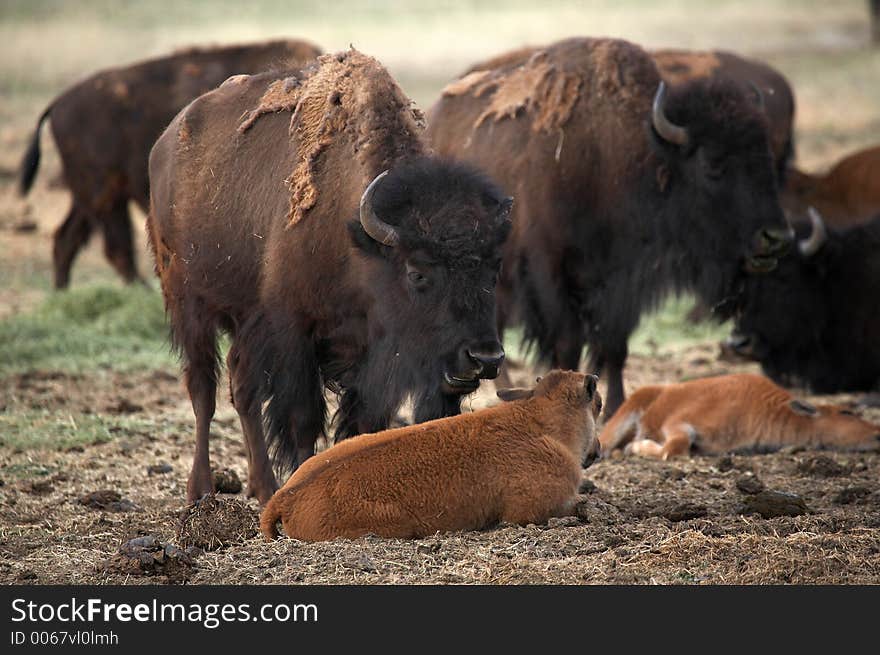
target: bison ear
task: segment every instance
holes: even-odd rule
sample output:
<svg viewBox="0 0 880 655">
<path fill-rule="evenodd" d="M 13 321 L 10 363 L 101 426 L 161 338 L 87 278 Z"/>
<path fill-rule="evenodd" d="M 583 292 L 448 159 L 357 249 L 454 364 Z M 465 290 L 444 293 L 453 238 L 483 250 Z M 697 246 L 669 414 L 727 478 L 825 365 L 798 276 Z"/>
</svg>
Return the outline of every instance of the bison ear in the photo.
<svg viewBox="0 0 880 655">
<path fill-rule="evenodd" d="M 382 252 L 383 246 L 366 233 L 359 221 L 353 220 L 347 224 L 350 237 L 355 248 L 367 256 L 376 257 L 382 257 Z"/>
<path fill-rule="evenodd" d="M 534 389 L 516 388 L 512 388 L 508 389 L 496 390 L 496 394 L 502 401 L 513 401 L 523 399 L 528 399 L 534 396 Z"/>
<path fill-rule="evenodd" d="M 805 401 L 794 399 L 790 401 L 789 405 L 793 412 L 799 415 L 812 417 L 817 416 L 819 412 L 815 406 Z"/>
</svg>

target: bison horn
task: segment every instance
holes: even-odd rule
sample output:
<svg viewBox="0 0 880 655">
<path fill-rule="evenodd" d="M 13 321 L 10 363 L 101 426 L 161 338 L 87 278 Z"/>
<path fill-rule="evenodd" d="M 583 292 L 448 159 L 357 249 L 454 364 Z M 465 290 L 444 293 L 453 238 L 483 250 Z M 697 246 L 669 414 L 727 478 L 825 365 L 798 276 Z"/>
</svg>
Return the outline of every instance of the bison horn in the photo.
<svg viewBox="0 0 880 655">
<path fill-rule="evenodd" d="M 810 218 L 812 229 L 809 237 L 800 241 L 798 247 L 801 254 L 805 257 L 811 257 L 817 253 L 827 240 L 827 231 L 823 220 L 820 214 L 813 207 L 809 207 L 807 211 Z"/>
<path fill-rule="evenodd" d="M 388 174 L 387 170 L 380 174 L 371 182 L 362 195 L 360 203 L 360 222 L 365 232 L 373 239 L 389 247 L 394 247 L 398 245 L 400 238 L 395 228 L 379 218 L 372 207 L 372 199 L 375 189 L 382 178 Z"/>
<path fill-rule="evenodd" d="M 659 85 L 653 101 L 652 120 L 654 128 L 659 135 L 666 141 L 682 146 L 686 145 L 688 141 L 688 134 L 686 128 L 674 124 L 666 117 L 663 107 L 667 91 L 665 82 L 661 81 Z"/>
</svg>

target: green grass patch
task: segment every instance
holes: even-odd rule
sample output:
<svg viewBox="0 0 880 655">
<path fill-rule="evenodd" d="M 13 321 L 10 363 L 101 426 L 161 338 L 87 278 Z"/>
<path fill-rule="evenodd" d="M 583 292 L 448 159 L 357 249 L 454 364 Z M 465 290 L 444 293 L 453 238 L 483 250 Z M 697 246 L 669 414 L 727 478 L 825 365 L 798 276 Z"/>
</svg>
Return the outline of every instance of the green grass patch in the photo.
<svg viewBox="0 0 880 655">
<path fill-rule="evenodd" d="M 143 436 L 160 435 L 167 432 L 171 427 L 167 421 L 153 419 L 142 415 L 138 416 L 99 414 L 70 413 L 62 411 L 35 410 L 0 413 L 0 447 L 25 450 L 63 450 L 77 446 L 84 447 L 106 443 L 120 437 L 139 435 Z"/>
<path fill-rule="evenodd" d="M 671 297 L 654 313 L 644 316 L 638 328 L 631 338 L 629 344 L 629 352 L 634 353 L 652 355 L 661 350 L 669 350 L 709 341 L 716 342 L 725 338 L 730 332 L 731 327 L 729 323 L 720 324 L 715 321 L 709 320 L 697 323 L 688 322 L 687 314 L 693 308 L 695 301 L 694 296 L 684 295 L 679 297 Z"/>
<path fill-rule="evenodd" d="M 629 340 L 629 352 L 646 355 L 656 355 L 659 351 L 673 350 L 703 342 L 716 342 L 725 338 L 731 330 L 729 323 L 720 324 L 710 320 L 699 323 L 689 323 L 687 315 L 695 304 L 694 296 L 683 295 L 679 297 L 671 297 L 655 312 L 643 316 L 639 326 Z M 534 360 L 532 353 L 521 347 L 522 327 L 516 327 L 505 332 L 504 347 L 508 356 L 518 361 L 530 362 Z"/>
<path fill-rule="evenodd" d="M 10 317 L 0 322 L 0 375 L 37 369 L 79 372 L 102 368 L 124 371 L 141 368 L 176 369 L 176 358 L 170 350 L 161 294 L 155 290 L 134 285 L 121 288 L 97 285 L 50 294 L 42 304 L 30 312 Z"/>
</svg>

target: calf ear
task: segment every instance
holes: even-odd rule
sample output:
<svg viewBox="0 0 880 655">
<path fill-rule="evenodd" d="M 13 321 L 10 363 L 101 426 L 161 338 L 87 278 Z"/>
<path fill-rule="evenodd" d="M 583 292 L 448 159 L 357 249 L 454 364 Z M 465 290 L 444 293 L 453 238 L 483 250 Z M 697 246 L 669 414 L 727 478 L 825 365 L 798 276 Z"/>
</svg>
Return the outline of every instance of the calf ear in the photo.
<svg viewBox="0 0 880 655">
<path fill-rule="evenodd" d="M 511 401 L 531 398 L 534 394 L 534 389 L 516 388 L 511 388 L 509 389 L 496 390 L 496 394 L 502 401 Z"/>
<path fill-rule="evenodd" d="M 815 416 L 819 413 L 816 407 L 805 401 L 794 399 L 789 403 L 791 409 L 797 414 L 804 416 Z"/>
<path fill-rule="evenodd" d="M 598 379 L 596 375 L 589 374 L 585 378 L 584 385 L 586 396 L 588 402 L 593 398 L 595 394 L 597 389 Z"/>
</svg>

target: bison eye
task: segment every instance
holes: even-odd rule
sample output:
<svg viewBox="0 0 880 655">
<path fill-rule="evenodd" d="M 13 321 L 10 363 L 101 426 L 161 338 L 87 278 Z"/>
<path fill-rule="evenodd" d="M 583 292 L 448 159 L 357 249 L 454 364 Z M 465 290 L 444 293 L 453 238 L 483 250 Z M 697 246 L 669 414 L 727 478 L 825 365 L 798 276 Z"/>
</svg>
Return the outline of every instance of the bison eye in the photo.
<svg viewBox="0 0 880 655">
<path fill-rule="evenodd" d="M 428 278 L 424 274 L 419 271 L 411 268 L 407 273 L 407 279 L 412 286 L 417 289 L 424 289 L 428 284 Z"/>
</svg>

